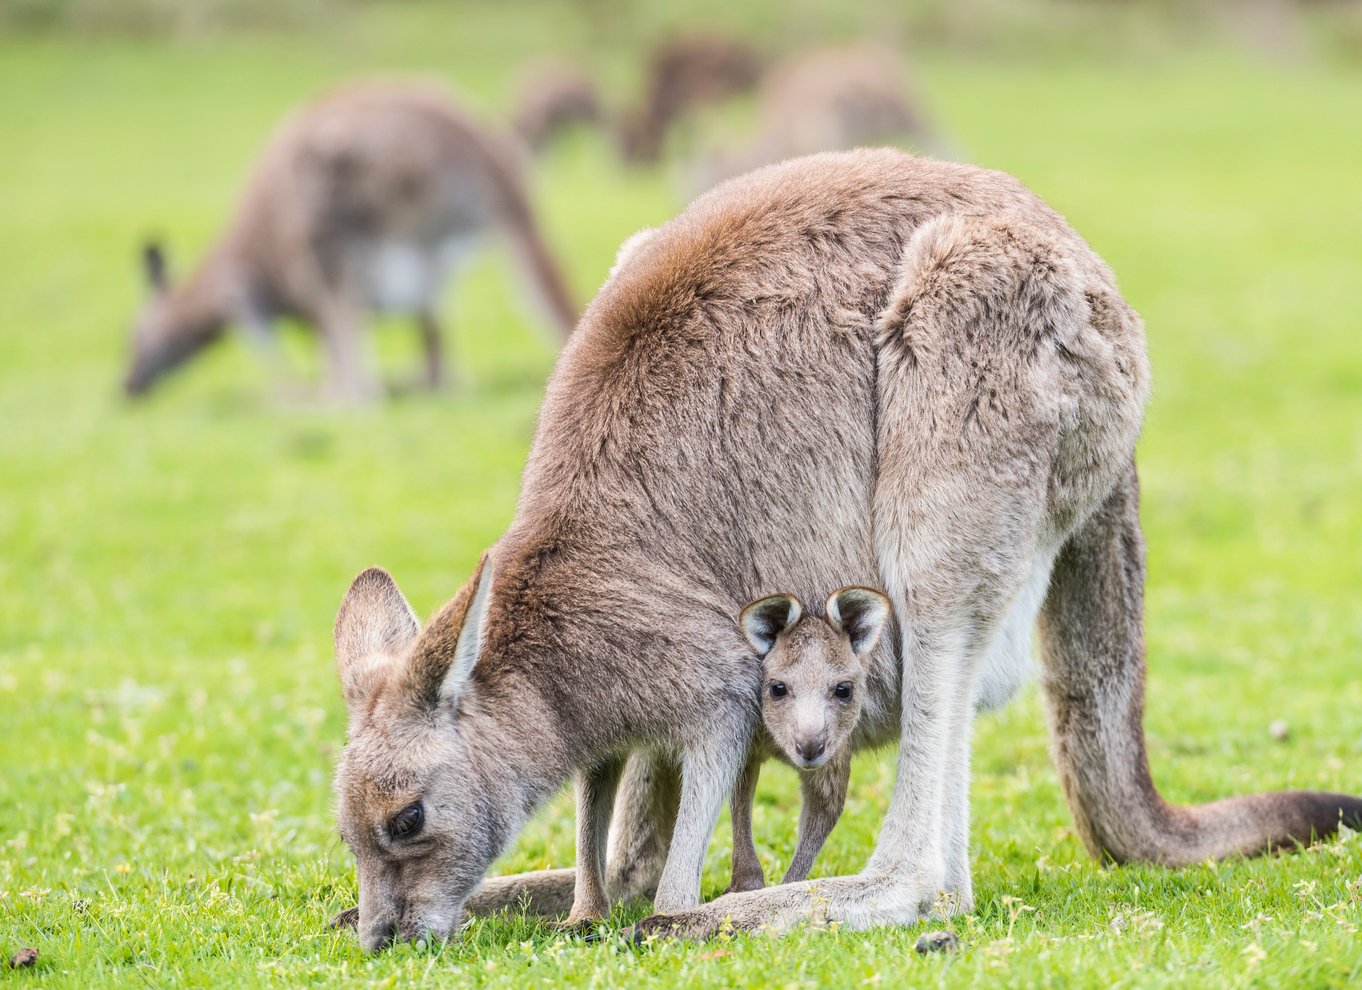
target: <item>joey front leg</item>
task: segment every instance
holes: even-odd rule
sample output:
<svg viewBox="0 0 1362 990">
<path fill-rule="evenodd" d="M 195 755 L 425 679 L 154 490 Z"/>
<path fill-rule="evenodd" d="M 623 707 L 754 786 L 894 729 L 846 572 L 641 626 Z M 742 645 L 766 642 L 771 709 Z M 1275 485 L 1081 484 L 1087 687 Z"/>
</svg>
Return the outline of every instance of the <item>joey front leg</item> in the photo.
<svg viewBox="0 0 1362 990">
<path fill-rule="evenodd" d="M 837 823 L 844 808 L 850 772 L 851 746 L 847 743 L 821 768 L 801 773 L 801 806 L 796 851 L 782 883 L 788 883 L 805 880 L 828 836 Z"/>
<path fill-rule="evenodd" d="M 605 886 L 606 843 L 615 796 L 624 764 L 623 758 L 613 756 L 598 766 L 577 773 L 574 782 L 577 800 L 577 861 L 573 905 L 565 924 L 570 927 L 596 921 L 608 917 L 610 905 Z"/>
<path fill-rule="evenodd" d="M 756 788 L 761 768 L 761 757 L 754 752 L 750 755 L 738 780 L 730 801 L 733 838 L 732 873 L 730 884 L 726 892 L 747 891 L 761 889 L 765 885 L 762 867 L 754 844 L 752 828 L 752 815 Z"/>
<path fill-rule="evenodd" d="M 655 910 L 661 912 L 679 911 L 699 906 L 701 878 L 706 851 L 725 798 L 732 793 L 749 746 L 725 738 L 708 740 L 686 747 L 681 760 L 682 778 L 680 800 L 670 848 L 654 900 Z"/>
</svg>

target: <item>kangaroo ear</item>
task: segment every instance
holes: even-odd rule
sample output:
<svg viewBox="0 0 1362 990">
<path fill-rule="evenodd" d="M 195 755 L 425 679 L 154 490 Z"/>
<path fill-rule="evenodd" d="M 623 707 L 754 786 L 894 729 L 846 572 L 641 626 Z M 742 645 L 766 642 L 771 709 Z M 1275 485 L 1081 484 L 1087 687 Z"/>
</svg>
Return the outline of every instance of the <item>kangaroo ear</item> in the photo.
<svg viewBox="0 0 1362 990">
<path fill-rule="evenodd" d="M 796 624 L 802 616 L 802 607 L 793 596 L 781 594 L 767 597 L 749 603 L 740 614 L 739 623 L 749 643 L 758 656 L 763 657 L 771 651 L 780 633 Z"/>
<path fill-rule="evenodd" d="M 168 269 L 164 250 L 158 242 L 149 242 L 143 247 L 142 256 L 143 266 L 150 286 L 155 293 L 164 293 L 168 287 Z"/>
<path fill-rule="evenodd" d="M 408 685 L 419 702 L 433 707 L 443 702 L 457 703 L 471 676 L 480 653 L 493 580 L 493 567 L 489 555 L 484 553 L 470 579 L 431 621 L 418 640 L 409 661 Z"/>
<path fill-rule="evenodd" d="M 886 596 L 872 589 L 860 587 L 846 587 L 834 592 L 827 600 L 825 608 L 827 619 L 837 629 L 850 637 L 853 653 L 859 657 L 870 651 L 877 643 L 891 612 L 891 606 Z"/>
<path fill-rule="evenodd" d="M 420 627 L 416 616 L 390 575 L 383 568 L 368 568 L 355 578 L 341 604 L 335 623 L 334 635 L 338 672 L 347 703 L 353 705 L 367 695 L 376 673 L 388 664 L 388 658 L 401 651 L 416 638 Z"/>
</svg>

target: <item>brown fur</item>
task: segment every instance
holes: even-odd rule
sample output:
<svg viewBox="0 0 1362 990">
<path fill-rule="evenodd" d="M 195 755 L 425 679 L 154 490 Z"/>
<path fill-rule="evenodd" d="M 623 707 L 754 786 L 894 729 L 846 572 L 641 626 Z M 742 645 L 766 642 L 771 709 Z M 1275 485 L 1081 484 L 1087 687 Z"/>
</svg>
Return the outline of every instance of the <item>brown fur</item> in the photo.
<svg viewBox="0 0 1362 990">
<path fill-rule="evenodd" d="M 168 287 L 152 263 L 153 296 L 136 323 L 127 392 L 141 395 L 162 376 L 220 337 L 229 324 L 238 324 L 266 339 L 274 318 L 291 316 L 315 328 L 324 342 L 332 392 L 344 399 L 364 398 L 378 392 L 377 378 L 362 365 L 360 332 L 366 313 L 377 309 L 409 314 L 419 319 L 426 351 L 426 383 L 433 386 L 443 381 L 441 331 L 434 314 L 440 285 L 465 246 L 495 231 L 505 235 L 556 326 L 566 337 L 576 317 L 562 278 L 538 230 L 513 156 L 500 139 L 477 123 L 439 88 L 409 83 L 363 83 L 337 90 L 293 114 L 276 132 L 259 159 L 227 229 L 198 268 L 179 286 Z"/>
<path fill-rule="evenodd" d="M 1044 604 L 1045 676 L 1065 790 L 1090 842 L 1118 857 L 1182 863 L 1189 849 L 1223 855 L 1321 835 L 1362 811 L 1357 798 L 1283 794 L 1168 812 L 1149 783 L 1140 722 L 1140 543 L 1131 462 L 1149 382 L 1142 327 L 1105 266 L 1059 216 L 1007 175 L 879 149 L 789 161 L 720 186 L 666 225 L 633 241 L 566 346 L 548 388 L 513 525 L 491 550 L 465 621 L 447 612 L 408 644 L 361 660 L 394 675 L 373 680 L 372 697 L 351 703 L 351 736 L 337 777 L 341 829 L 359 857 L 361 942 L 375 949 L 397 934 L 452 934 L 480 879 L 529 813 L 568 779 L 628 756 L 614 804 L 604 886 L 611 900 L 655 890 L 656 928 L 705 935 L 729 917 L 737 926 L 786 925 L 818 913 L 853 927 L 914 921 L 930 910 L 969 910 L 969 734 L 974 710 L 1003 702 L 1027 672 L 1031 629 Z M 900 742 L 900 767 L 879 843 L 863 873 L 728 895 L 699 908 L 699 878 L 710 833 L 760 728 L 760 671 L 731 616 L 776 581 L 806 602 L 851 583 L 885 588 L 899 631 L 869 652 L 856 744 Z M 474 900 L 484 910 L 528 891 L 536 904 L 561 904 L 575 878 L 562 873 L 492 880 Z M 428 809 L 421 853 L 382 838 L 394 810 L 416 799 Z M 364 595 L 381 606 L 341 612 L 383 630 L 402 609 L 388 596 Z M 452 653 L 434 705 L 399 672 L 417 668 L 428 683 Z M 387 643 L 338 633 L 337 642 Z"/>
</svg>

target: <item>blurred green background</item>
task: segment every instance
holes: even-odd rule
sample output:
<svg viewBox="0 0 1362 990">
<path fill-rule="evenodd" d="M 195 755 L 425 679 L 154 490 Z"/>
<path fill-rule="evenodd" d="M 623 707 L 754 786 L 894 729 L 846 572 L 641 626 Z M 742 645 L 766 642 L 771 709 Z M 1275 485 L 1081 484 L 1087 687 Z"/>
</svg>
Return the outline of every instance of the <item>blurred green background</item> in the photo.
<svg viewBox="0 0 1362 990">
<path fill-rule="evenodd" d="M 181 273 L 211 244 L 261 143 L 284 111 L 336 81 L 379 72 L 441 77 L 491 126 L 505 127 L 526 67 L 548 54 L 583 67 L 613 114 L 637 104 L 647 52 L 676 32 L 701 30 L 744 40 L 768 59 L 868 37 L 901 55 L 904 81 L 968 160 L 1016 174 L 1063 213 L 1111 264 L 1147 324 L 1157 384 L 1140 453 L 1150 551 L 1148 729 L 1156 779 L 1174 801 L 1286 786 L 1362 790 L 1362 497 L 1362 11 L 1357 4 L 982 0 L 854 4 L 326 3 L 301 0 L 0 0 L 0 951 L 39 947 L 37 967 L 5 978 L 52 986 L 400 983 L 745 986 L 1005 982 L 1011 985 L 1346 985 L 1362 977 L 1362 846 L 1351 837 L 1304 855 L 1183 870 L 1100 869 L 1081 853 L 1047 756 L 1043 716 L 1034 693 L 978 726 L 973 834 L 978 911 L 954 924 L 969 948 L 951 960 L 916 958 L 913 931 L 812 933 L 693 946 L 582 945 L 521 919 L 478 922 L 461 945 L 368 958 L 323 922 L 355 898 L 353 868 L 334 835 L 328 777 L 345 728 L 330 652 L 330 621 L 351 575 L 373 562 L 389 567 L 425 615 L 452 593 L 509 520 L 554 341 L 520 310 L 515 272 L 493 250 L 445 296 L 459 387 L 348 411 L 282 394 L 244 343 L 229 340 L 135 406 L 119 396 L 129 322 L 142 297 L 136 250 L 147 235 L 163 236 Z M 621 239 L 685 205 L 687 157 L 750 127 L 751 99 L 696 116 L 655 169 L 626 168 L 604 134 L 580 130 L 526 165 L 542 223 L 581 303 L 602 283 Z M 872 846 L 894 769 L 889 753 L 858 760 L 848 810 L 815 869 L 822 876 L 858 869 Z M 769 877 L 793 850 L 797 793 L 792 772 L 767 771 L 755 825 Z M 525 832 L 506 870 L 571 862 L 570 802 L 560 798 Z M 372 339 L 390 378 L 417 361 L 415 334 L 391 320 Z M 295 328 L 285 334 L 301 378 L 316 373 L 315 339 Z M 727 884 L 727 826 L 712 844 L 706 893 Z"/>
</svg>

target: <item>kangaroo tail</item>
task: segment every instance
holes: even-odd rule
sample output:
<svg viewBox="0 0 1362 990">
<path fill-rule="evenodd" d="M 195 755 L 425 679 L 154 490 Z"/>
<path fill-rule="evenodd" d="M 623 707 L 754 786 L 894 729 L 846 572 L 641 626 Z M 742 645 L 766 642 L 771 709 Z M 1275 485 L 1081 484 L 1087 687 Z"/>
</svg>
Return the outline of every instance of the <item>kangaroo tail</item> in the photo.
<svg viewBox="0 0 1362 990">
<path fill-rule="evenodd" d="M 1333 835 L 1340 823 L 1362 829 L 1362 798 L 1319 792 L 1261 793 L 1184 807 L 1167 804 L 1151 779 L 1142 724 L 1144 695 L 1143 589 L 1145 576 L 1144 545 L 1138 518 L 1138 482 L 1132 465 L 1125 480 L 1065 546 L 1057 560 L 1039 624 L 1044 661 L 1043 681 L 1050 708 L 1054 752 L 1065 793 L 1084 844 L 1094 856 L 1119 863 L 1146 862 L 1177 866 L 1236 855 L 1251 856 Z"/>
<path fill-rule="evenodd" d="M 572 302 L 563 274 L 542 235 L 528 200 L 518 187 L 506 190 L 503 218 L 503 226 L 506 237 L 528 280 L 530 289 L 564 339 L 571 335 L 578 317 L 578 311 Z"/>
</svg>

